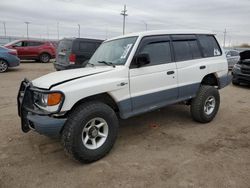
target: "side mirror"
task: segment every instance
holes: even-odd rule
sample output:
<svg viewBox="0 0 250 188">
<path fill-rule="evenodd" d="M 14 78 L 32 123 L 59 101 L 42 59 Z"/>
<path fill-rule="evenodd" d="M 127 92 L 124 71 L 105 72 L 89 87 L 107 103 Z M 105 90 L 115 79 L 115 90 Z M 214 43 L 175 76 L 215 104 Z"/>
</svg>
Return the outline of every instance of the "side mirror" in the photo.
<svg viewBox="0 0 250 188">
<path fill-rule="evenodd" d="M 226 57 L 231 57 L 231 55 L 229 54 L 227 54 Z"/>
<path fill-rule="evenodd" d="M 138 55 L 134 57 L 134 63 L 138 68 L 142 66 L 150 63 L 150 59 L 149 54 L 144 53 L 142 54 L 138 54 Z"/>
</svg>

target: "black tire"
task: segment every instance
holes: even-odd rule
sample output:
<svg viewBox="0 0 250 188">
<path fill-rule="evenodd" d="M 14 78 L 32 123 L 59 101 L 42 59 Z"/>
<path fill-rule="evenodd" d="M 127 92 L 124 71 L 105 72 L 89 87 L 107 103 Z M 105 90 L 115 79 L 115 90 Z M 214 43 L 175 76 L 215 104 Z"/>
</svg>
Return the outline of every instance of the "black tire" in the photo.
<svg viewBox="0 0 250 188">
<path fill-rule="evenodd" d="M 48 63 L 49 62 L 51 57 L 50 56 L 48 53 L 42 53 L 41 55 L 40 53 L 39 59 L 41 63 Z"/>
<path fill-rule="evenodd" d="M 8 62 L 2 59 L 0 59 L 0 73 L 6 72 L 8 69 Z"/>
<path fill-rule="evenodd" d="M 201 86 L 197 95 L 194 99 L 192 99 L 191 105 L 190 109 L 192 117 L 195 121 L 202 123 L 207 123 L 213 120 L 217 113 L 220 105 L 220 96 L 218 90 L 212 86 Z M 210 114 L 207 114 L 205 111 L 205 104 L 207 104 L 209 99 L 213 99 L 215 102 L 214 107 Z"/>
<path fill-rule="evenodd" d="M 84 103 L 75 108 L 69 115 L 69 116 L 62 132 L 62 137 L 61 141 L 66 151 L 70 156 L 79 161 L 84 163 L 88 163 L 93 162 L 105 156 L 112 148 L 117 136 L 119 124 L 118 119 L 115 113 L 112 108 L 105 104 L 100 102 L 90 102 L 88 103 Z M 108 133 L 105 141 L 99 148 L 95 149 L 90 149 L 86 147 L 83 143 L 82 137 L 82 133 L 83 129 L 89 121 L 94 118 L 98 118 L 98 117 L 103 119 L 107 122 L 108 128 Z"/>
<path fill-rule="evenodd" d="M 241 84 L 236 80 L 233 79 L 232 82 L 233 85 L 237 85 L 237 86 Z"/>
</svg>

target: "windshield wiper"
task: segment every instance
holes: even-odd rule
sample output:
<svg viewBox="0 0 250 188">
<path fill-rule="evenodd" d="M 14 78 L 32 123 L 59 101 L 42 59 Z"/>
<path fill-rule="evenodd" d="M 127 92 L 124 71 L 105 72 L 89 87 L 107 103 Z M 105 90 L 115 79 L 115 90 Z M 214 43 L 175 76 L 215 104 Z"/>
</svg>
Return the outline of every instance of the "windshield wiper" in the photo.
<svg viewBox="0 0 250 188">
<path fill-rule="evenodd" d="M 98 63 L 105 64 L 109 66 L 113 66 L 115 69 L 115 64 L 114 64 L 111 62 L 102 61 L 98 61 Z"/>
<path fill-rule="evenodd" d="M 87 65 L 91 65 L 92 67 L 96 66 L 93 64 L 88 62 Z"/>
</svg>

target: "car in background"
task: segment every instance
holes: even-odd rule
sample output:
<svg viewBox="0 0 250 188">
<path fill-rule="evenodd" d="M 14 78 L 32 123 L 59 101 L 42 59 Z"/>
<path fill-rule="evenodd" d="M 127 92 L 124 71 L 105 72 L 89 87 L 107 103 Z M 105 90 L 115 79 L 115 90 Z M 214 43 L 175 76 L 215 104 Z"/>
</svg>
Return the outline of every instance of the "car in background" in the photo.
<svg viewBox="0 0 250 188">
<path fill-rule="evenodd" d="M 56 56 L 56 61 L 54 62 L 54 66 L 56 70 L 62 70 L 76 68 L 80 68 L 86 66 L 87 62 L 91 57 L 103 41 L 103 40 L 92 39 L 80 38 L 65 38 L 61 40 L 60 39 L 58 46 Z"/>
<path fill-rule="evenodd" d="M 52 43 L 47 41 L 29 40 L 18 40 L 14 41 L 5 45 L 4 46 L 8 48 L 17 50 L 18 56 L 21 60 L 34 60 L 39 61 L 43 63 L 48 63 L 50 60 L 55 58 L 56 49 Z"/>
<path fill-rule="evenodd" d="M 233 80 L 232 78 L 232 83 L 235 85 L 240 85 L 238 84 L 243 83 L 250 84 L 250 50 L 247 50 L 240 53 L 240 59 L 237 64 L 234 65 L 232 72 Z"/>
<path fill-rule="evenodd" d="M 236 63 L 240 60 L 240 56 L 239 54 L 240 52 L 236 50 L 226 50 L 225 52 L 228 63 L 229 70 L 230 69 L 232 69 Z"/>
<path fill-rule="evenodd" d="M 17 51 L 15 50 L 9 49 L 2 46 L 0 46 L 0 73 L 6 72 L 7 71 L 9 67 L 14 67 L 19 66 L 20 62 L 20 60 L 17 56 Z"/>
</svg>

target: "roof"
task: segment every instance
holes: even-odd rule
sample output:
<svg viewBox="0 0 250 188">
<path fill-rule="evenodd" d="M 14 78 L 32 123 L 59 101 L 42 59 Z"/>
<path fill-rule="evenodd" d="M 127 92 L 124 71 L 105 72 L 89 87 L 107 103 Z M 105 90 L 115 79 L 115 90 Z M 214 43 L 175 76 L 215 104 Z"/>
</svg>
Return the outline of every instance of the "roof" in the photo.
<svg viewBox="0 0 250 188">
<path fill-rule="evenodd" d="M 115 37 L 115 38 L 108 39 L 107 41 L 121 38 L 128 37 L 137 36 L 141 37 L 148 36 L 157 35 L 174 34 L 206 34 L 215 35 L 215 33 L 211 31 L 203 30 L 153 30 L 151 31 L 146 31 L 134 33 L 127 34 L 122 36 Z"/>
</svg>

